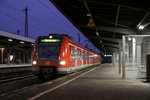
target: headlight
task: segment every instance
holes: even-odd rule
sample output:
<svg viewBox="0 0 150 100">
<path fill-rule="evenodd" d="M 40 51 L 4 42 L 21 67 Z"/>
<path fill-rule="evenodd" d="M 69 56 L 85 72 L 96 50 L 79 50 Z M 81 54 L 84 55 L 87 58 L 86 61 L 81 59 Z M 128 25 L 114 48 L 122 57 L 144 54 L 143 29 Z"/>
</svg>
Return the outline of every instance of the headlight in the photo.
<svg viewBox="0 0 150 100">
<path fill-rule="evenodd" d="M 67 63 L 65 61 L 61 61 L 59 62 L 61 65 L 65 65 Z"/>
<path fill-rule="evenodd" d="M 33 61 L 33 64 L 36 65 L 37 63 L 37 61 Z"/>
</svg>

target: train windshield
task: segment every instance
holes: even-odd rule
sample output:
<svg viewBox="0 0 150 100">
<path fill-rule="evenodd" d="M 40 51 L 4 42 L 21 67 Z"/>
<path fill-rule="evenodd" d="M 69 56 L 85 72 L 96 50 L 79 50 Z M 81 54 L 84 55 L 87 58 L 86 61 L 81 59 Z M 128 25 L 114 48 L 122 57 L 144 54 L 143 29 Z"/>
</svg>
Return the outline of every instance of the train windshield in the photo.
<svg viewBox="0 0 150 100">
<path fill-rule="evenodd" d="M 61 43 L 39 43 L 38 48 L 39 49 L 38 52 L 38 57 L 39 61 L 58 61 L 59 56 L 60 44 Z"/>
</svg>

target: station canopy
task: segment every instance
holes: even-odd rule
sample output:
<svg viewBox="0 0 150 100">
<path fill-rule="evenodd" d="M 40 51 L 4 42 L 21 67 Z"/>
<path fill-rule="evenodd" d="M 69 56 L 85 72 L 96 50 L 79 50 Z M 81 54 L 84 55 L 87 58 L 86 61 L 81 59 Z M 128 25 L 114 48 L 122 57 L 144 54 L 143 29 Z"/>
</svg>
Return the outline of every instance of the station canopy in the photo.
<svg viewBox="0 0 150 100">
<path fill-rule="evenodd" d="M 146 35 L 150 34 L 149 28 L 150 18 L 150 9 L 148 1 L 146 2 L 134 0 L 49 0 L 63 13 L 76 28 L 80 30 L 80 32 L 84 34 L 94 45 L 95 46 L 102 51 L 105 52 L 111 53 L 119 49 L 119 43 L 121 43 L 122 37 L 124 35 Z M 142 30 L 140 29 L 145 28 Z"/>
</svg>

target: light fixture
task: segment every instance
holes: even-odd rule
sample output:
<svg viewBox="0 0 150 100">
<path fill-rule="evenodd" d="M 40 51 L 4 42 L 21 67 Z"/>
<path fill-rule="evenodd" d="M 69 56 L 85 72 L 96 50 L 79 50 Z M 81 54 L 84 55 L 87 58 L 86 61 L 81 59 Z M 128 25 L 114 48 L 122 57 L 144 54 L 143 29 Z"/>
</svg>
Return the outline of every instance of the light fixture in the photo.
<svg viewBox="0 0 150 100">
<path fill-rule="evenodd" d="M 49 38 L 52 38 L 52 36 L 49 36 Z"/>
<path fill-rule="evenodd" d="M 137 27 L 141 30 L 145 28 L 145 26 L 144 25 L 140 25 Z"/>
<path fill-rule="evenodd" d="M 5 48 L 0 48 L 0 50 L 5 50 Z"/>
<path fill-rule="evenodd" d="M 112 55 L 105 55 L 108 57 L 112 57 Z"/>
<path fill-rule="evenodd" d="M 12 39 L 8 39 L 8 41 L 11 41 L 9 42 L 14 41 Z"/>
<path fill-rule="evenodd" d="M 23 44 L 25 42 L 21 41 L 19 42 Z"/>
<path fill-rule="evenodd" d="M 89 13 L 87 13 L 87 16 L 90 17 L 92 15 Z"/>
<path fill-rule="evenodd" d="M 130 37 L 128 37 L 128 41 L 131 41 L 133 39 Z"/>
<path fill-rule="evenodd" d="M 96 35 L 99 36 L 99 32 L 96 32 Z"/>
</svg>

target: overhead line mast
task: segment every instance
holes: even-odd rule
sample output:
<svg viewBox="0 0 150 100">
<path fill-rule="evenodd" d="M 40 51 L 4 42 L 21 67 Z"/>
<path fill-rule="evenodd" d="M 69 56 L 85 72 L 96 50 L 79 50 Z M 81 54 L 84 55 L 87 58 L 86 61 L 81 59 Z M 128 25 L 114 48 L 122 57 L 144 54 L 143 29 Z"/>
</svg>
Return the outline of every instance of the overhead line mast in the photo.
<svg viewBox="0 0 150 100">
<path fill-rule="evenodd" d="M 25 37 L 28 37 L 28 8 L 26 7 L 27 8 L 23 9 L 25 12 Z"/>
</svg>

